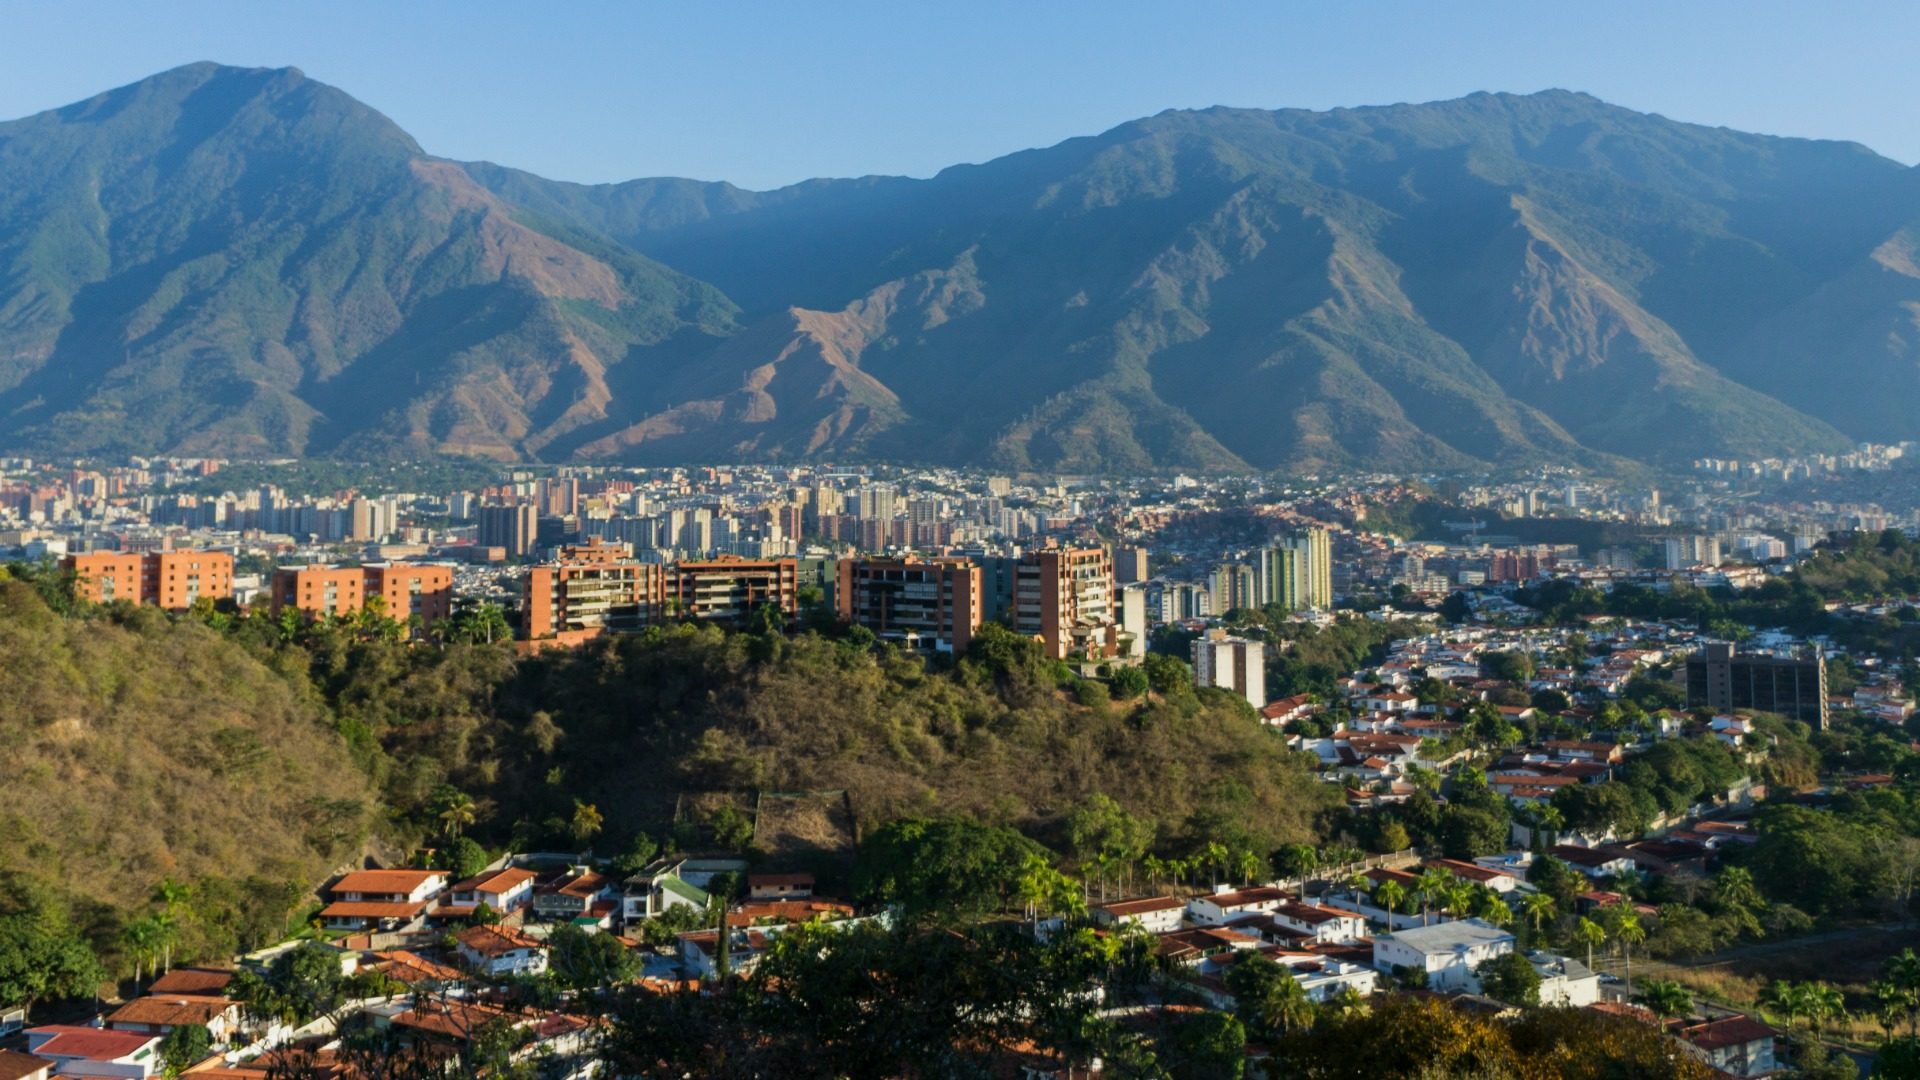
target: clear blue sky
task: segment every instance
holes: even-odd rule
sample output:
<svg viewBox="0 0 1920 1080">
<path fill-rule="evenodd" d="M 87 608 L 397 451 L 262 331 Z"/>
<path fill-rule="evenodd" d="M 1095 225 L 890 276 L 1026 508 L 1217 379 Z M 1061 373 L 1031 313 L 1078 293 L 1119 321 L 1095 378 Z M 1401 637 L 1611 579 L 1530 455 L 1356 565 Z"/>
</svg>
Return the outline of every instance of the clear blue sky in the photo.
<svg viewBox="0 0 1920 1080">
<path fill-rule="evenodd" d="M 1905 162 L 1920 160 L 1920 4 L 1862 0 L 1832 4 L 1706 0 L 1335 2 L 1225 2 L 816 0 L 812 3 L 493 2 L 124 0 L 0 1 L 0 118 L 56 107 L 178 64 L 204 59 L 251 66 L 296 65 L 390 115 L 435 155 L 502 162 L 554 177 L 589 182 L 674 174 L 766 187 L 817 175 L 918 174 L 1092 132 L 1172 106 L 1323 107 L 1440 99 L 1480 90 L 1581 89 L 1620 104 L 1682 119 L 1770 133 L 1854 139 Z"/>
</svg>

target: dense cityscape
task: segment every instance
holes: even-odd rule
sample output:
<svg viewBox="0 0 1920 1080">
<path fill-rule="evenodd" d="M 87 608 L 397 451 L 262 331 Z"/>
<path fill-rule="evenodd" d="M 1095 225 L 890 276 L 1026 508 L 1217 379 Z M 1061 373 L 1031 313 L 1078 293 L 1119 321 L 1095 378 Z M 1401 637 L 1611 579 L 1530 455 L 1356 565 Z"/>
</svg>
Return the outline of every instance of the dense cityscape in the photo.
<svg viewBox="0 0 1920 1080">
<path fill-rule="evenodd" d="M 994 966 L 1076 964 L 1099 994 L 1065 997 L 976 1052 L 1044 1077 L 1157 1066 L 1194 1076 L 1285 1067 L 1331 1077 L 1366 1059 L 1391 1074 L 1407 1059 L 1335 1053 L 1321 1040 L 1376 1025 L 1484 1024 L 1539 1008 L 1576 1009 L 1648 1036 L 1620 1051 L 1660 1074 L 1760 1076 L 1847 1060 L 1849 1043 L 1920 1008 L 1919 967 L 1885 918 L 1909 896 L 1920 845 L 1897 820 L 1917 756 L 1912 723 L 1920 515 L 1851 494 L 1912 473 L 1903 445 L 1813 462 L 1706 462 L 1662 482 L 1551 470 L 1506 478 L 1045 477 L 892 467 L 528 468 L 463 461 L 405 466 L 183 459 L 0 462 L 0 533 L 25 602 L 91 623 L 140 627 L 146 609 L 309 666 L 334 714 L 372 738 L 384 821 L 336 800 L 341 835 L 309 854 L 368 852 L 264 901 L 221 898 L 223 878 L 156 877 L 151 907 L 102 944 L 40 893 L 21 894 L 37 941 L 0 968 L 24 1051 L 69 1075 L 278 1076 L 305 1068 L 591 1075 L 691 1069 L 750 1018 L 724 987 L 839 979 L 821 934 L 856 935 L 865 964 L 918 933 L 963 930 Z M 854 774 L 775 761 L 781 737 L 712 726 L 690 753 L 729 761 L 719 777 L 686 776 L 663 819 L 551 756 L 570 719 L 535 712 L 562 797 L 528 793 L 500 771 L 409 763 L 406 697 L 383 703 L 385 732 L 322 668 L 381 663 L 438 672 L 473 652 L 577 680 L 579 662 L 638 664 L 668 680 L 674 652 L 785 640 L 795 660 L 819 642 L 899 688 L 924 679 L 988 679 L 989 695 L 1121 722 L 1239 724 L 1283 785 L 1283 814 L 1231 809 L 1243 764 L 1194 783 L 1199 805 L 1183 820 L 1101 794 L 985 811 L 932 785 L 910 813 Z M 783 1055 L 835 1053 L 827 1022 L 792 1013 L 740 1075 L 793 1068 Z M 91 1026 L 62 1005 L 114 969 L 126 981 Z M 1712 955 L 1768 975 L 1732 977 L 1696 962 Z M 1012 813 L 1051 848 L 993 822 Z M 1423 1059 L 1463 1069 L 1438 1042 Z M 544 822 L 510 807 L 556 806 Z"/>
<path fill-rule="evenodd" d="M 44 3 L 0 1 L 0 1080 L 1920 1080 L 1920 164 L 1912 5 L 1255 3 L 751 4 Z"/>
</svg>

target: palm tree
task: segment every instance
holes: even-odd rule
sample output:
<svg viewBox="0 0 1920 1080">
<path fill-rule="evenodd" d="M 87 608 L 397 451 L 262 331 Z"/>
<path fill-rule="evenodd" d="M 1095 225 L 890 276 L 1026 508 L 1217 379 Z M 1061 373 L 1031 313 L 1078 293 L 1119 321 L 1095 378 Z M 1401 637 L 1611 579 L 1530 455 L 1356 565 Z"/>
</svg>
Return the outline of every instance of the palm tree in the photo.
<svg viewBox="0 0 1920 1080">
<path fill-rule="evenodd" d="M 575 799 L 573 814 L 568 828 L 576 841 L 584 846 L 592 837 L 600 832 L 605 821 L 596 805 L 583 803 Z"/>
<path fill-rule="evenodd" d="M 474 824 L 476 817 L 475 803 L 471 796 L 457 790 L 451 790 L 442 796 L 438 818 L 442 823 L 449 842 L 459 837 L 465 828 Z"/>
<path fill-rule="evenodd" d="M 1356 870 L 1346 878 L 1346 884 L 1350 892 L 1356 895 L 1363 895 L 1369 891 L 1373 881 L 1362 871 Z"/>
<path fill-rule="evenodd" d="M 1014 898 L 1022 904 L 1023 911 L 1031 923 L 1037 925 L 1040 905 L 1048 899 L 1053 885 L 1051 878 L 1054 871 L 1044 858 L 1035 854 L 1029 854 L 1015 879 L 1013 892 Z"/>
<path fill-rule="evenodd" d="M 1407 889 L 1397 881 L 1388 880 L 1379 884 L 1373 891 L 1373 899 L 1389 913 L 1387 922 L 1391 931 L 1393 922 L 1392 917 L 1408 899 Z"/>
<path fill-rule="evenodd" d="M 1414 888 L 1421 898 L 1422 918 L 1423 926 L 1428 924 L 1428 912 L 1440 904 L 1454 879 L 1450 874 L 1437 868 L 1428 868 L 1419 875 Z"/>
<path fill-rule="evenodd" d="M 1614 917 L 1613 936 L 1619 942 L 1625 967 L 1625 984 L 1628 995 L 1632 996 L 1631 963 L 1630 955 L 1632 946 L 1645 942 L 1647 936 L 1647 932 L 1637 912 L 1628 907 L 1625 911 Z"/>
<path fill-rule="evenodd" d="M 1649 980 L 1643 987 L 1639 998 L 1659 1016 L 1668 1018 L 1688 1015 L 1693 1011 L 1694 1001 L 1692 992 L 1678 982 L 1663 980 Z"/>
<path fill-rule="evenodd" d="M 1199 858 L 1210 869 L 1212 886 L 1217 889 L 1219 884 L 1219 874 L 1226 868 L 1229 856 L 1228 849 L 1219 841 L 1209 841 L 1202 850 Z"/>
<path fill-rule="evenodd" d="M 1873 983 L 1870 988 L 1878 1009 L 1878 1019 L 1883 1029 L 1886 1040 L 1890 1041 L 1901 1016 L 1911 1014 L 1919 1003 L 1912 991 L 1903 988 L 1891 979 L 1882 979 Z"/>
<path fill-rule="evenodd" d="M 1506 902 L 1495 897 L 1484 905 L 1479 917 L 1485 921 L 1495 926 L 1504 928 L 1511 925 L 1514 920 L 1513 912 Z"/>
<path fill-rule="evenodd" d="M 1920 1033 L 1920 959 L 1912 948 L 1908 948 L 1886 964 L 1887 979 L 1894 985 L 1912 996 L 1913 1004 L 1909 1009 L 1910 1034 Z"/>
<path fill-rule="evenodd" d="M 1535 892 L 1526 896 L 1522 902 L 1522 911 L 1525 919 L 1533 928 L 1536 935 L 1543 931 L 1545 922 L 1557 915 L 1557 903 L 1550 894 L 1543 892 Z"/>
<path fill-rule="evenodd" d="M 1536 820 L 1540 829 L 1545 832 L 1556 836 L 1565 826 L 1564 814 L 1551 804 L 1544 804 L 1537 809 Z"/>
<path fill-rule="evenodd" d="M 1250 850 L 1243 850 L 1235 857 L 1236 867 L 1239 877 L 1249 885 L 1253 884 L 1258 876 L 1263 862 L 1257 854 Z"/>
<path fill-rule="evenodd" d="M 176 926 L 182 917 L 191 913 L 192 888 L 168 876 L 155 886 L 150 898 L 155 903 L 162 905 L 162 915 L 169 929 L 163 940 L 162 971 L 170 971 L 172 949 L 178 938 Z"/>
<path fill-rule="evenodd" d="M 1798 1017 L 1804 1010 L 1806 1003 L 1805 997 L 1798 986 L 1783 980 L 1775 980 L 1767 988 L 1760 998 L 1760 1003 L 1764 1006 L 1786 1014 L 1789 1020 L 1789 1028 L 1794 1027 Z"/>
<path fill-rule="evenodd" d="M 1166 876 L 1168 867 L 1166 861 L 1155 855 L 1149 854 L 1144 857 L 1141 866 L 1142 870 L 1152 884 L 1155 893 L 1160 890 L 1162 881 Z"/>
<path fill-rule="evenodd" d="M 1715 899 L 1721 906 L 1749 910 L 1760 905 L 1761 898 L 1750 871 L 1743 867 L 1731 866 L 1721 870 L 1714 878 L 1713 889 Z"/>
<path fill-rule="evenodd" d="M 1365 998 L 1349 983 L 1343 986 L 1325 1002 L 1323 1008 L 1337 1018 L 1353 1018 L 1367 1015 L 1370 1010 Z"/>
<path fill-rule="evenodd" d="M 1593 965 L 1593 949 L 1606 941 L 1607 933 L 1599 923 L 1583 916 L 1577 922 L 1574 929 L 1575 940 L 1585 944 L 1587 951 L 1587 966 L 1591 969 Z"/>
<path fill-rule="evenodd" d="M 1802 984 L 1801 991 L 1804 995 L 1810 1022 L 1817 1036 L 1828 1022 L 1845 1022 L 1850 1019 L 1843 992 L 1824 982 Z"/>
<path fill-rule="evenodd" d="M 121 930 L 120 941 L 127 954 L 135 963 L 135 987 L 137 991 L 145 973 L 147 962 L 152 958 L 160 939 L 161 931 L 153 916 L 131 920 Z"/>
</svg>

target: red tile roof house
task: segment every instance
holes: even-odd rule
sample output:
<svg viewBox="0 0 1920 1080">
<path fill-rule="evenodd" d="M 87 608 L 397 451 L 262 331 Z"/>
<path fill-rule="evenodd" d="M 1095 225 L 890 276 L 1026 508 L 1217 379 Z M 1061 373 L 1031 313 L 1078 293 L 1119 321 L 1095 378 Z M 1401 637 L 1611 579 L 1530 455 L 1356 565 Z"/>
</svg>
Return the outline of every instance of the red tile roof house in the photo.
<svg viewBox="0 0 1920 1080">
<path fill-rule="evenodd" d="M 1520 883 L 1518 878 L 1512 873 L 1487 867 L 1475 863 L 1443 858 L 1427 860 L 1425 865 L 1443 870 L 1471 884 L 1484 885 L 1497 892 L 1506 893 L 1515 890 Z"/>
<path fill-rule="evenodd" d="M 60 1075 L 127 1078 L 141 1080 L 165 1069 L 157 1051 L 161 1036 L 81 1026 L 51 1025 L 27 1030 L 28 1054 L 53 1061 Z"/>
<path fill-rule="evenodd" d="M 1220 926 L 1242 915 L 1271 913 L 1279 906 L 1295 899 L 1294 894 L 1286 890 L 1264 886 L 1235 891 L 1221 891 L 1210 895 L 1193 898 L 1187 904 L 1188 916 L 1194 923 L 1205 926 Z"/>
<path fill-rule="evenodd" d="M 537 874 L 525 868 L 509 867 L 480 874 L 453 885 L 430 914 L 436 920 L 452 921 L 468 919 L 484 903 L 492 911 L 503 916 L 512 914 L 531 905 Z"/>
<path fill-rule="evenodd" d="M 156 995 L 134 999 L 107 1016 L 105 1020 L 108 1029 L 138 1034 L 165 1035 L 176 1027 L 205 1026 L 214 1044 L 228 1043 L 241 1022 L 241 1003 L 219 996 Z"/>
<path fill-rule="evenodd" d="M 234 975 L 233 971 L 209 968 L 181 967 L 170 970 L 149 984 L 146 991 L 147 996 L 174 994 L 179 995 L 223 996 Z"/>
<path fill-rule="evenodd" d="M 1096 922 L 1104 926 L 1136 924 L 1149 932 L 1162 933 L 1180 929 L 1186 910 L 1186 902 L 1171 896 L 1162 896 L 1114 902 L 1095 908 L 1091 913 Z"/>
<path fill-rule="evenodd" d="M 1775 1032 L 1771 1027 L 1744 1015 L 1735 1015 L 1693 1024 L 1674 1023 L 1671 1030 L 1692 1054 L 1713 1068 L 1733 1077 L 1757 1077 L 1772 1074 L 1778 1067 L 1775 1057 Z"/>
<path fill-rule="evenodd" d="M 1282 927 L 1292 931 L 1315 943 L 1337 944 L 1354 942 L 1369 935 L 1365 919 L 1352 913 L 1314 904 L 1289 902 L 1282 904 L 1272 911 L 1271 918 Z"/>
<path fill-rule="evenodd" d="M 47 1080 L 51 1069 L 56 1064 L 52 1060 L 0 1049 L 0 1080 Z"/>
<path fill-rule="evenodd" d="M 364 870 L 346 874 L 327 890 L 331 901 L 320 913 L 328 928 L 337 929 L 393 931 L 409 927 L 421 921 L 432 900 L 445 890 L 448 875 L 442 870 Z"/>
<path fill-rule="evenodd" d="M 548 970 L 548 956 L 546 944 L 512 927 L 483 925 L 469 928 L 458 933 L 455 938 L 457 953 L 470 968 L 495 976 L 510 974 L 538 975 Z"/>
<path fill-rule="evenodd" d="M 533 900 L 533 910 L 538 916 L 548 919 L 569 920 L 592 916 L 597 906 L 605 902 L 611 904 L 616 895 L 613 882 L 599 874 L 584 868 L 578 868 L 564 880 L 553 886 L 536 889 Z"/>
</svg>

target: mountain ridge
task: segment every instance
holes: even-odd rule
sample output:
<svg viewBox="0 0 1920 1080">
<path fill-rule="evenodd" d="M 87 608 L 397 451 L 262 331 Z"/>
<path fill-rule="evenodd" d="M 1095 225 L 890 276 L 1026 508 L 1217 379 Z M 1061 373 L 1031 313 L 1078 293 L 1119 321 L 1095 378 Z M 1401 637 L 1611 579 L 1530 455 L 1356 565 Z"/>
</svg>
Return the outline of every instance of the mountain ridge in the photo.
<svg viewBox="0 0 1920 1080">
<path fill-rule="evenodd" d="M 671 177 L 590 186 L 432 156 L 378 111 L 293 69 L 235 69 L 203 62 L 0 126 L 0 444 L 38 452 L 465 453 L 504 459 L 670 461 L 862 457 L 1084 471 L 1172 468 L 1471 468 L 1550 461 L 1585 465 L 1803 453 L 1920 435 L 1896 403 L 1920 389 L 1920 276 L 1898 255 L 1920 216 L 1920 174 L 1854 143 L 1758 135 L 1673 121 L 1566 90 L 1327 110 L 1171 109 L 1090 135 L 915 177 L 820 178 L 764 192 Z"/>
</svg>

